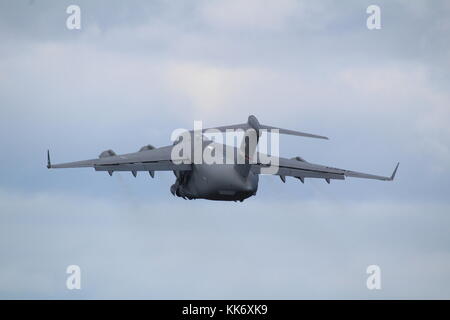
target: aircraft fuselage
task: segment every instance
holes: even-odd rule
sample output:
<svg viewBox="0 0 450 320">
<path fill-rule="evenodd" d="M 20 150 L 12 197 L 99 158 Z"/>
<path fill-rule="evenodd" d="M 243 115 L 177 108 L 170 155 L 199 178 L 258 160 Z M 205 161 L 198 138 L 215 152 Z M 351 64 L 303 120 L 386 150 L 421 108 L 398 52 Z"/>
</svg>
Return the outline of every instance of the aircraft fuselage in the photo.
<svg viewBox="0 0 450 320">
<path fill-rule="evenodd" d="M 241 201 L 256 194 L 258 186 L 258 175 L 249 170 L 247 177 L 242 175 L 237 170 L 234 164 L 194 164 L 192 170 L 187 173 L 175 173 L 177 176 L 177 182 L 171 187 L 171 191 L 178 196 L 190 199 L 200 199 L 234 201 Z"/>
</svg>

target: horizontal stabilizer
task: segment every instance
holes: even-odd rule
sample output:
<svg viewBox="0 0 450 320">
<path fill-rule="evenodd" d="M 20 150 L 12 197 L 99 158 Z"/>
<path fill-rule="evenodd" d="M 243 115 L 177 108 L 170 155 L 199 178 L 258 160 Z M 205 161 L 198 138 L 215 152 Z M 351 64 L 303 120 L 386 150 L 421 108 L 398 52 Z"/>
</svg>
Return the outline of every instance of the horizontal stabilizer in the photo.
<svg viewBox="0 0 450 320">
<path fill-rule="evenodd" d="M 270 126 L 265 125 L 261 125 L 260 127 L 261 129 L 272 130 L 278 130 L 280 134 L 284 134 L 298 136 L 308 137 L 313 138 L 324 139 L 328 140 L 329 139 L 328 137 L 314 134 L 306 133 L 303 132 L 286 129 Z"/>
<path fill-rule="evenodd" d="M 287 129 L 271 126 L 260 124 L 254 115 L 249 115 L 247 123 L 232 125 L 216 127 L 211 128 L 203 129 L 203 131 L 214 129 L 222 132 L 226 132 L 228 130 L 232 130 L 241 129 L 245 131 L 249 129 L 254 129 L 259 135 L 261 130 L 278 130 L 279 134 L 283 134 L 299 136 L 322 139 L 327 139 L 329 137 L 297 131 Z"/>
</svg>

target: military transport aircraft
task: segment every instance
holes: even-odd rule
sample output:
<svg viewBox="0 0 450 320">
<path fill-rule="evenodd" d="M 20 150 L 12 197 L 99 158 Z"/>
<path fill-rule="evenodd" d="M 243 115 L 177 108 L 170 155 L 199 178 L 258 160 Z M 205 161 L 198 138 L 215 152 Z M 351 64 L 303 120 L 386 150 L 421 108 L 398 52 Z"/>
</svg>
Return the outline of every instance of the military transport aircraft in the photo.
<svg viewBox="0 0 450 320">
<path fill-rule="evenodd" d="M 194 161 L 191 155 L 181 155 L 180 158 L 174 159 L 173 152 L 185 139 L 178 139 L 171 145 L 158 148 L 148 145 L 141 148 L 138 152 L 118 155 L 113 150 L 107 150 L 101 153 L 98 159 L 80 161 L 58 164 L 52 164 L 50 160 L 50 154 L 47 150 L 47 168 L 69 168 L 92 167 L 97 171 L 107 171 L 111 177 L 114 171 L 129 171 L 136 177 L 138 171 L 147 171 L 153 179 L 155 171 L 173 171 L 176 177 L 176 182 L 169 188 L 172 194 L 185 199 L 200 199 L 234 201 L 241 201 L 256 194 L 258 186 L 259 174 L 264 174 L 269 164 L 261 162 L 262 154 L 256 151 L 256 146 L 263 131 L 273 130 L 278 133 L 299 136 L 323 139 L 328 139 L 327 137 L 264 125 L 260 124 L 256 117 L 251 115 L 246 123 L 207 129 L 189 131 L 187 137 L 194 140 L 201 140 L 201 151 L 224 150 L 222 156 L 225 160 L 221 163 L 199 163 Z M 295 177 L 304 183 L 305 178 L 323 178 L 328 183 L 333 179 L 343 180 L 347 177 L 351 177 L 389 181 L 393 180 L 399 165 L 398 163 L 390 177 L 369 174 L 329 167 L 308 162 L 300 157 L 296 157 L 291 159 L 272 157 L 272 164 L 276 163 L 276 170 L 270 173 L 279 176 L 284 183 L 287 176 Z M 225 133 L 231 130 L 245 130 L 243 139 L 239 148 L 217 143 L 207 138 L 203 133 L 211 129 Z M 256 138 L 256 143 L 251 143 L 252 138 Z"/>
</svg>

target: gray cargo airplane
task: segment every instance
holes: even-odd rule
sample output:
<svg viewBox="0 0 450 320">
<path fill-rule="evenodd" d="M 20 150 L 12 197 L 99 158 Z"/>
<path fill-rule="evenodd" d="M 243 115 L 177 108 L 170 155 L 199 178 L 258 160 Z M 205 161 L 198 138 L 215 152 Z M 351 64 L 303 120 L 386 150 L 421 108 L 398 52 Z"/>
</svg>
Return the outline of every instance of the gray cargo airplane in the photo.
<svg viewBox="0 0 450 320">
<path fill-rule="evenodd" d="M 264 169 L 269 165 L 260 161 L 263 155 L 256 151 L 256 146 L 263 130 L 277 130 L 278 133 L 299 136 L 323 139 L 328 139 L 327 137 L 264 125 L 260 124 L 256 117 L 251 115 L 246 123 L 206 129 L 199 131 L 189 131 L 189 137 L 193 139 L 201 139 L 202 152 L 206 148 L 215 149 L 224 148 L 223 157 L 228 159 L 222 163 L 195 163 L 188 157 L 180 164 L 173 159 L 173 150 L 183 139 L 178 139 L 171 145 L 158 148 L 148 145 L 141 148 L 138 152 L 118 155 L 113 150 L 107 150 L 101 153 L 98 159 L 94 159 L 60 164 L 52 164 L 50 160 L 50 154 L 47 150 L 47 168 L 69 168 L 92 167 L 97 171 L 107 171 L 111 177 L 114 171 L 129 171 L 136 177 L 138 171 L 147 171 L 153 179 L 155 171 L 173 171 L 176 177 L 176 182 L 169 188 L 172 194 L 185 199 L 201 199 L 231 201 L 241 201 L 252 196 L 256 195 L 259 179 L 259 174 L 264 174 Z M 347 177 L 351 177 L 389 181 L 393 180 L 399 165 L 398 163 L 390 177 L 369 174 L 329 167 L 308 162 L 300 157 L 290 158 L 272 158 L 277 165 L 276 173 L 284 183 L 287 176 L 295 177 L 304 183 L 305 178 L 318 178 L 325 179 L 328 184 L 333 179 L 343 180 Z M 240 148 L 220 144 L 206 138 L 202 133 L 213 128 L 218 132 L 227 132 L 231 130 L 246 130 Z M 250 143 L 251 138 L 256 138 L 256 143 Z"/>
</svg>

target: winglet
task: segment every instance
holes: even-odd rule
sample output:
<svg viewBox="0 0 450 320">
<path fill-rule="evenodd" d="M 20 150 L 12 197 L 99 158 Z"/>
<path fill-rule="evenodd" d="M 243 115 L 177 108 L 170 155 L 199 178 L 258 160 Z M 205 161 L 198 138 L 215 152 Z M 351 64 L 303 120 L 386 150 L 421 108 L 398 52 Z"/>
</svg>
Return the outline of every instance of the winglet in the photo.
<svg viewBox="0 0 450 320">
<path fill-rule="evenodd" d="M 51 167 L 50 154 L 48 149 L 47 151 L 47 168 L 50 169 Z"/>
<path fill-rule="evenodd" d="M 398 162 L 389 180 L 391 181 L 394 180 L 397 170 L 399 166 L 399 162 Z"/>
</svg>

